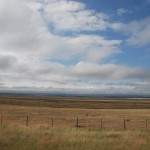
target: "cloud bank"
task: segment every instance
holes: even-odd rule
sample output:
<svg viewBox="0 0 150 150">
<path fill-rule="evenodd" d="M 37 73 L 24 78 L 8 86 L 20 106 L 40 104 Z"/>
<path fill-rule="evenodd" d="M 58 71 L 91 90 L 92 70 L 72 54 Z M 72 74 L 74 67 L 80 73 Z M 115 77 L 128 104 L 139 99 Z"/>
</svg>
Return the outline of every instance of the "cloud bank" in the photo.
<svg viewBox="0 0 150 150">
<path fill-rule="evenodd" d="M 86 4 L 80 2 L 69 0 L 47 0 L 43 1 L 39 0 L 0 0 L 0 89 L 3 90 L 35 90 L 53 92 L 92 93 L 108 93 L 108 91 L 112 93 L 147 93 L 150 91 L 145 87 L 150 87 L 150 70 L 143 67 L 132 67 L 114 63 L 111 62 L 111 57 L 122 53 L 120 46 L 123 42 L 123 40 L 106 37 L 102 33 L 108 30 L 120 31 L 127 32 L 128 36 L 127 43 L 134 45 L 145 45 L 149 44 L 149 17 L 141 21 L 135 21 L 127 24 L 119 23 L 112 23 L 110 17 L 102 12 L 97 12 L 94 10 L 87 9 Z M 119 9 L 118 12 L 121 15 L 127 11 L 124 9 Z M 110 60 L 106 62 L 105 60 Z"/>
</svg>

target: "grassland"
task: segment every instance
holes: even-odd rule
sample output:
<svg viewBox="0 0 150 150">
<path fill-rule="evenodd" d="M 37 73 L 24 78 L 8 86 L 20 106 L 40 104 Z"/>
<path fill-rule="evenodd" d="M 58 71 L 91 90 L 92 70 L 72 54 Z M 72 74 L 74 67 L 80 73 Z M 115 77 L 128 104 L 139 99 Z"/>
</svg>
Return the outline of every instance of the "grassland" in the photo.
<svg viewBox="0 0 150 150">
<path fill-rule="evenodd" d="M 44 127 L 34 128 L 28 127 L 2 126 L 4 127 L 0 127 L 0 149 L 3 150 L 149 150 L 150 146 L 150 132 L 142 131 L 102 131 L 98 130 L 82 129 L 53 129 Z"/>
<path fill-rule="evenodd" d="M 0 114 L 4 115 L 3 125 L 0 128 L 0 150 L 33 150 L 86 150 L 84 149 L 93 150 L 149 150 L 150 148 L 150 108 L 150 99 L 115 99 L 80 97 L 58 97 L 36 96 L 4 95 L 0 95 Z M 26 116 L 29 116 L 29 121 L 28 127 L 25 126 L 26 122 Z M 76 128 L 76 118 L 80 119 L 79 120 L 79 127 L 81 128 Z M 124 132 L 123 125 L 123 121 L 125 118 L 126 122 L 126 129 Z M 101 128 L 100 119 L 103 119 L 103 131 Z M 53 129 L 51 122 L 52 116 L 54 120 L 54 124 Z M 145 120 L 147 120 L 147 129 L 146 127 Z"/>
<path fill-rule="evenodd" d="M 51 120 L 52 116 L 54 119 L 54 127 L 75 127 L 77 117 L 79 120 L 79 127 L 88 127 L 101 128 L 101 124 L 100 119 L 103 119 L 103 129 L 123 129 L 123 120 L 125 119 L 127 120 L 126 124 L 128 129 L 146 129 L 146 119 L 147 121 L 147 128 L 150 128 L 150 109 L 147 108 L 150 106 L 150 99 L 123 99 L 117 98 L 119 99 L 113 99 L 93 97 L 59 97 L 37 96 L 7 95 L 0 95 L 0 114 L 4 114 L 4 118 L 3 125 L 14 124 L 26 125 L 26 116 L 29 115 L 29 125 L 32 126 L 44 125 L 48 126 L 52 126 Z M 137 108 L 141 105 L 141 109 Z"/>
<path fill-rule="evenodd" d="M 109 98 L 91 97 L 70 97 L 52 96 L 41 96 L 23 95 L 2 95 L 4 94 L 0 95 L 0 104 L 24 106 L 36 106 L 41 107 L 60 108 L 70 108 L 97 109 L 150 109 L 150 98 Z"/>
</svg>

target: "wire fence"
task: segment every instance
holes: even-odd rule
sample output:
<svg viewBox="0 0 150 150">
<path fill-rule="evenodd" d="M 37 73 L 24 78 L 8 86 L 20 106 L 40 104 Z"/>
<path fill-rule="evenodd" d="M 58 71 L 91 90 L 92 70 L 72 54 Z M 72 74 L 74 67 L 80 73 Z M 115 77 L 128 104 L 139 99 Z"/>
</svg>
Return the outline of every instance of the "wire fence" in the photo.
<svg viewBox="0 0 150 150">
<path fill-rule="evenodd" d="M 150 120 L 148 119 L 130 119 L 124 118 L 120 119 L 110 118 L 112 119 L 104 118 L 92 118 L 86 117 L 88 118 L 79 117 L 75 118 L 71 117 L 70 118 L 62 117 L 46 116 L 42 115 L 41 116 L 37 115 L 28 115 L 10 114 L 1 114 L 0 123 L 1 126 L 8 125 L 13 125 L 32 126 L 48 126 L 54 128 L 94 128 L 103 130 L 106 129 L 111 130 L 109 129 L 122 130 L 149 130 L 150 128 Z"/>
</svg>

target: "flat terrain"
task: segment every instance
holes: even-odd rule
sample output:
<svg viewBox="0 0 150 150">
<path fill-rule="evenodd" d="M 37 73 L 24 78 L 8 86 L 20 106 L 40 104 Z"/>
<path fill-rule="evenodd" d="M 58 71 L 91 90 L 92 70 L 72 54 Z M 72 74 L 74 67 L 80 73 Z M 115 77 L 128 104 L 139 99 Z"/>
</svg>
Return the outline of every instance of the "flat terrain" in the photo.
<svg viewBox="0 0 150 150">
<path fill-rule="evenodd" d="M 21 106 L 36 106 L 41 107 L 60 108 L 73 108 L 99 109 L 150 109 L 150 98 L 109 98 L 91 97 L 76 97 L 50 96 L 41 96 L 23 95 L 7 95 L 1 94 L 0 97 L 0 104 L 18 105 Z"/>
<path fill-rule="evenodd" d="M 2 126 L 1 128 L 0 126 L 0 149 L 3 150 L 149 150 L 150 148 L 150 132 L 148 131 L 103 131 L 99 130 L 81 129 L 70 128 L 64 129 L 58 129 L 56 128 L 54 129 L 46 127 L 39 127 L 35 128 L 31 127 L 6 126 Z"/>
<path fill-rule="evenodd" d="M 120 130 L 125 129 L 150 129 L 150 109 L 148 109 L 150 106 L 150 99 L 147 98 L 143 99 L 126 98 L 126 99 L 117 98 L 117 99 L 113 98 L 113 99 L 93 97 L 59 97 L 37 96 L 7 95 L 0 95 L 0 114 L 3 114 L 3 125 L 14 124 L 33 126 L 39 126 L 44 125 L 42 126 L 59 127 L 81 127 L 85 128 L 85 127 L 89 128 L 116 129 Z M 123 124 L 125 120 L 125 125 Z"/>
<path fill-rule="evenodd" d="M 146 98 L 142 99 L 124 98 L 125 99 L 118 98 L 108 99 L 110 98 L 87 97 L 62 97 L 34 96 L 12 95 L 0 95 L 0 150 L 70 150 L 100 150 L 98 149 L 107 150 L 149 150 L 150 148 L 150 104 L 150 99 Z"/>
</svg>

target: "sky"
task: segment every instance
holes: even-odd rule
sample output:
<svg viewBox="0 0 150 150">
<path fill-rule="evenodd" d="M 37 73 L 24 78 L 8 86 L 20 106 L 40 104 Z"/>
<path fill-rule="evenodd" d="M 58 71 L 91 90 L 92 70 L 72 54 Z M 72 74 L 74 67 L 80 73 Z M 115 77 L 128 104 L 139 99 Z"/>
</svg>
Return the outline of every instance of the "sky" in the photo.
<svg viewBox="0 0 150 150">
<path fill-rule="evenodd" d="M 0 91 L 8 90 L 29 91 L 37 91 L 53 93 L 56 92 L 78 94 L 150 94 L 150 9 L 150 0 L 66 0 L 0 0 Z"/>
</svg>

